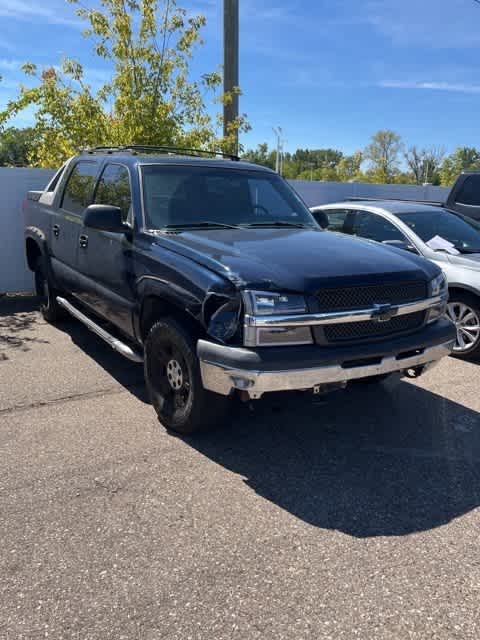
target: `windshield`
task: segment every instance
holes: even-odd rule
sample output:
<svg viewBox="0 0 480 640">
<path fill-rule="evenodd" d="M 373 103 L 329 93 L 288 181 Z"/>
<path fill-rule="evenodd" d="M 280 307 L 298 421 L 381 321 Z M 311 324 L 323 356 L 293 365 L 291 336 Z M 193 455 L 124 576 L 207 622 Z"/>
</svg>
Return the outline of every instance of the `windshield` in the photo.
<svg viewBox="0 0 480 640">
<path fill-rule="evenodd" d="M 446 210 L 439 208 L 438 210 L 413 212 L 409 213 L 397 213 L 398 217 L 406 224 L 426 243 L 436 236 L 444 239 L 453 244 L 454 248 L 461 253 L 480 253 L 480 225 L 478 222 Z"/>
<path fill-rule="evenodd" d="M 207 228 L 211 226 L 223 227 L 252 226 L 301 226 L 312 226 L 318 228 L 312 216 L 302 201 L 283 179 L 276 174 L 259 171 L 236 170 L 213 167 L 146 165 L 142 167 L 142 176 L 146 227 L 151 229 L 197 227 Z"/>
</svg>

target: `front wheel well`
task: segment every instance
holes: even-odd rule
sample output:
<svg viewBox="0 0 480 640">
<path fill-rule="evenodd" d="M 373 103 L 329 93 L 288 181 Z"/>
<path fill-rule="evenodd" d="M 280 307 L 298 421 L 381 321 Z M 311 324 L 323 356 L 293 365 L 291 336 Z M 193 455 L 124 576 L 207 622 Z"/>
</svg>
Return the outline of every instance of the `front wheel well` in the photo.
<svg viewBox="0 0 480 640">
<path fill-rule="evenodd" d="M 42 251 L 39 245 L 35 240 L 31 238 L 27 238 L 25 247 L 26 253 L 27 262 L 28 266 L 31 271 L 35 271 L 36 265 L 38 261 L 38 258 L 42 255 Z"/>
<path fill-rule="evenodd" d="M 476 299 L 477 302 L 480 306 L 480 295 L 472 290 L 461 287 L 455 286 L 451 286 L 449 289 L 449 298 L 454 298 L 459 295 L 460 297 L 465 296 Z"/>
<path fill-rule="evenodd" d="M 171 302 L 155 296 L 149 296 L 143 301 L 140 316 L 140 326 L 141 340 L 144 343 L 151 328 L 160 318 L 172 317 L 191 333 L 194 337 L 199 337 L 205 333 L 201 325 L 190 313 Z"/>
</svg>

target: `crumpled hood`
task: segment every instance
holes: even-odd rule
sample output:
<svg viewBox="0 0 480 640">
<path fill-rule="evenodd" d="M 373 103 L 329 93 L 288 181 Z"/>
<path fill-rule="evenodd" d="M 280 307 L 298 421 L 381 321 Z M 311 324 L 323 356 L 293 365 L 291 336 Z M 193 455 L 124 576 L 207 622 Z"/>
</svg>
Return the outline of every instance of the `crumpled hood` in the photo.
<svg viewBox="0 0 480 640">
<path fill-rule="evenodd" d="M 438 267 L 425 259 L 402 250 L 340 234 L 313 229 L 222 229 L 192 230 L 175 234 L 158 234 L 157 244 L 183 255 L 227 278 L 239 286 L 258 287 L 313 293 L 321 286 L 343 286 L 347 284 L 369 284 L 373 283 L 431 279 L 440 272 Z"/>
</svg>

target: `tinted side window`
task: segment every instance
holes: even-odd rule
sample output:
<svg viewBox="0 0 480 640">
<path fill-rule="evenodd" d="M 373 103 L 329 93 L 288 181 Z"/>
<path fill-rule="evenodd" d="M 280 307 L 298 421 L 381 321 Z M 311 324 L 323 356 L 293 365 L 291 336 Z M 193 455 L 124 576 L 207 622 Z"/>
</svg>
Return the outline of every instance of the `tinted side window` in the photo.
<svg viewBox="0 0 480 640">
<path fill-rule="evenodd" d="M 131 192 L 128 168 L 120 165 L 110 164 L 105 167 L 97 186 L 94 202 L 100 204 L 106 204 L 116 206 L 121 209 L 123 222 L 127 220 L 131 205 Z"/>
<path fill-rule="evenodd" d="M 75 166 L 68 179 L 65 189 L 61 206 L 66 210 L 75 214 L 81 215 L 86 207 L 89 203 L 89 199 L 93 188 L 97 171 L 97 163 L 93 162 L 79 162 Z"/>
<path fill-rule="evenodd" d="M 362 237 L 380 242 L 392 240 L 398 240 L 405 241 L 405 236 L 390 222 L 381 216 L 372 213 L 359 211 L 355 215 L 355 219 L 353 227 L 353 233 Z"/>
<path fill-rule="evenodd" d="M 455 198 L 455 201 L 460 204 L 480 206 L 480 175 L 474 175 L 466 178 L 464 182 L 461 186 Z"/>
<path fill-rule="evenodd" d="M 328 219 L 328 230 L 337 232 L 348 233 L 352 231 L 345 227 L 345 222 L 349 213 L 349 210 L 325 210 L 325 214 L 327 215 Z"/>
</svg>

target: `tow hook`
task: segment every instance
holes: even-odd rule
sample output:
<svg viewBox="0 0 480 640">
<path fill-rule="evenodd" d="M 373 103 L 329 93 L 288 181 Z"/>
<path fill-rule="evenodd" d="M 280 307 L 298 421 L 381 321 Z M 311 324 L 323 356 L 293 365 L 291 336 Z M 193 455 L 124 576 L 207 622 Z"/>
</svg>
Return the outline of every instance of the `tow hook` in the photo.
<svg viewBox="0 0 480 640">
<path fill-rule="evenodd" d="M 426 365 L 419 365 L 419 366 L 407 369 L 405 372 L 406 377 L 413 379 L 416 378 L 420 377 L 425 371 L 427 367 Z"/>
<path fill-rule="evenodd" d="M 340 381 L 342 382 L 328 383 L 319 385 L 315 385 L 312 390 L 313 395 L 322 395 L 342 389 L 344 389 L 347 385 L 347 381 Z"/>
</svg>

